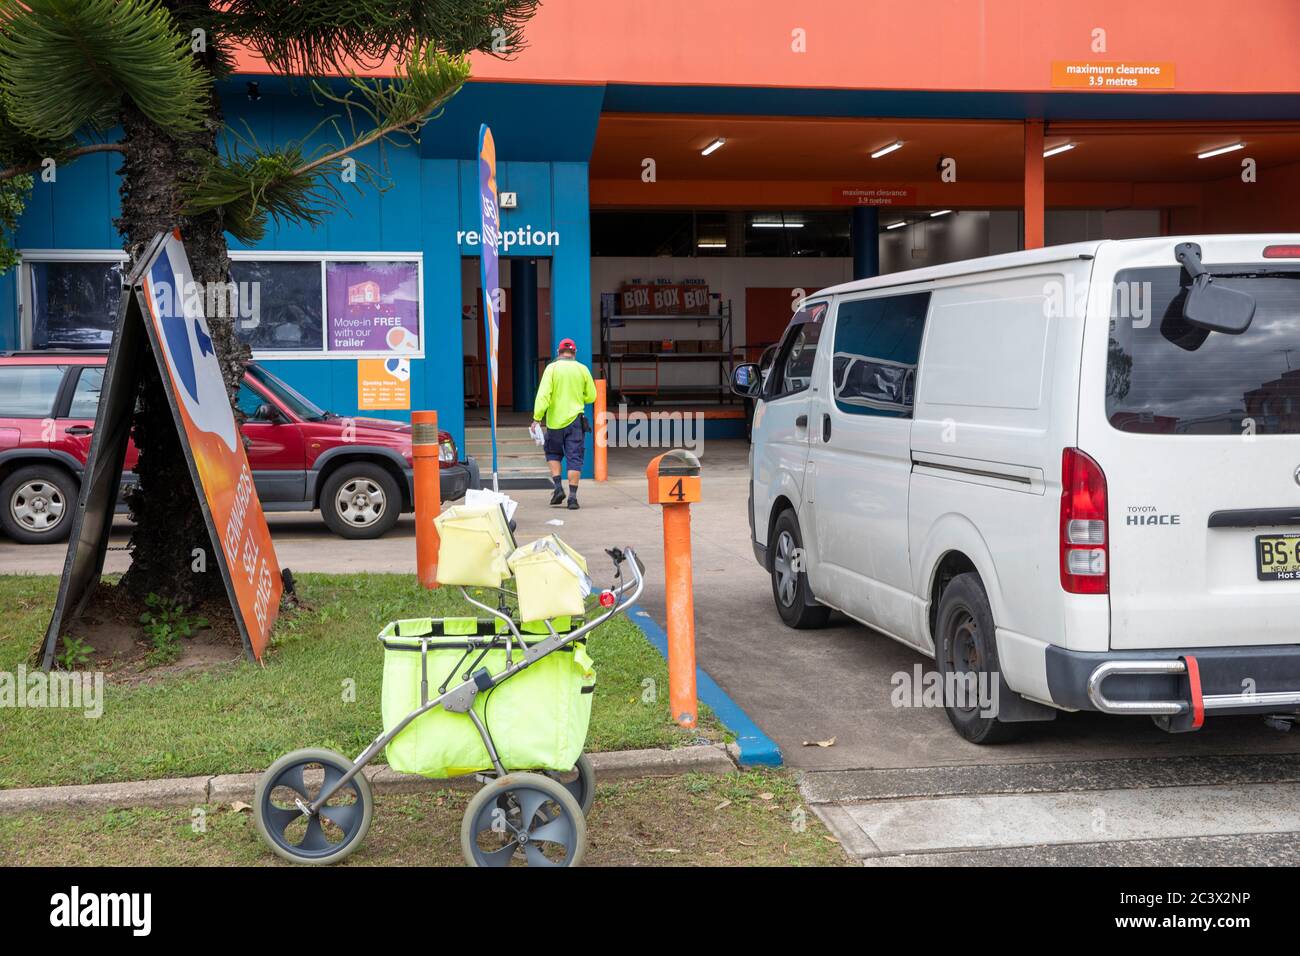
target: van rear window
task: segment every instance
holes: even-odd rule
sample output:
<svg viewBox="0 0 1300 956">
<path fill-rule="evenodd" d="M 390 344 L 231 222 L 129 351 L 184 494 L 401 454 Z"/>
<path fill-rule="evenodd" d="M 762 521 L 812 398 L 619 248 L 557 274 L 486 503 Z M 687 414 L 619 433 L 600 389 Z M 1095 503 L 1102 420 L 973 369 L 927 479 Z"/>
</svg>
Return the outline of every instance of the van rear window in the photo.
<svg viewBox="0 0 1300 956">
<path fill-rule="evenodd" d="M 1181 318 L 1190 280 L 1179 266 L 1119 271 L 1113 291 L 1106 377 L 1106 414 L 1113 427 L 1126 432 L 1170 434 L 1300 434 L 1300 270 L 1275 270 L 1262 266 L 1211 266 L 1215 283 L 1251 294 L 1257 303 L 1254 319 L 1244 334 L 1232 335 L 1191 326 Z M 1240 274 L 1219 276 L 1220 271 Z"/>
</svg>

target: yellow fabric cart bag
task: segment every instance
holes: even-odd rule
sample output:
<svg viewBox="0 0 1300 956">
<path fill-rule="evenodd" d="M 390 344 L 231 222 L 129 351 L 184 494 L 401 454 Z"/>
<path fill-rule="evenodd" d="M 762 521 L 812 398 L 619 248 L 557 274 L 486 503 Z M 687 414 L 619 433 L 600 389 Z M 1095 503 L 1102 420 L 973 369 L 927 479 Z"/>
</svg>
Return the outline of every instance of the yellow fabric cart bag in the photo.
<svg viewBox="0 0 1300 956">
<path fill-rule="evenodd" d="M 584 601 L 592 589 L 585 558 L 555 535 L 549 535 L 516 549 L 509 557 L 508 564 L 515 577 L 520 619 L 527 621 L 538 621 L 568 615 L 581 615 L 584 611 Z"/>
<path fill-rule="evenodd" d="M 476 695 L 474 708 L 487 726 L 503 765 L 509 770 L 571 770 L 584 749 L 596 676 L 584 645 L 577 641 L 545 656 L 492 689 Z M 466 673 L 482 666 L 495 675 L 506 667 L 506 641 L 497 621 L 468 618 L 399 620 L 388 624 L 380 635 L 385 653 L 381 711 L 386 732 L 421 706 L 422 642 L 429 643 L 423 672 L 427 673 L 429 700 L 462 682 Z M 478 731 L 467 714 L 447 712 L 438 706 L 417 718 L 386 746 L 388 763 L 396 771 L 438 778 L 458 776 L 491 769 L 491 762 Z M 571 621 L 552 621 L 557 631 L 568 631 Z M 545 633 L 525 638 L 530 644 L 545 639 Z M 522 653 L 515 642 L 514 659 L 519 660 Z"/>
<path fill-rule="evenodd" d="M 507 559 L 514 549 L 514 540 L 501 507 L 475 508 L 453 505 L 434 519 L 440 538 L 437 578 L 439 584 L 486 587 L 499 587 L 510 574 Z"/>
</svg>

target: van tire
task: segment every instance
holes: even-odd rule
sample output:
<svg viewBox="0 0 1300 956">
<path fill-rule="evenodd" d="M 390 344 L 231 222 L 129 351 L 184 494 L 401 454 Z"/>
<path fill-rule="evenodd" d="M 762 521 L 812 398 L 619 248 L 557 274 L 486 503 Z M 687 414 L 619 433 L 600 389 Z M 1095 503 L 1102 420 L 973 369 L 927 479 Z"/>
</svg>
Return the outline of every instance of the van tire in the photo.
<svg viewBox="0 0 1300 956">
<path fill-rule="evenodd" d="M 320 497 L 320 507 L 324 521 L 335 534 L 348 539 L 371 539 L 381 537 L 396 525 L 402 509 L 401 492 L 397 482 L 384 466 L 375 461 L 358 461 L 342 465 L 332 472 L 323 484 Z M 343 497 L 348 499 L 346 505 L 341 501 Z M 359 508 L 353 502 L 361 503 Z"/>
<path fill-rule="evenodd" d="M 942 593 L 936 618 L 935 643 L 935 661 L 945 689 L 945 710 L 953 726 L 962 737 L 976 744 L 987 745 L 1007 742 L 1018 736 L 1021 724 L 1001 722 L 996 716 L 981 716 L 979 705 L 961 709 L 947 695 L 949 673 L 975 672 L 978 688 L 990 686 L 992 681 L 1001 681 L 993 614 L 979 575 L 969 572 L 954 576 Z"/>
<path fill-rule="evenodd" d="M 773 596 L 779 615 L 787 626 L 797 629 L 811 629 L 825 627 L 831 612 L 828 607 L 809 603 L 810 592 L 806 571 L 791 565 L 791 558 L 794 553 L 802 551 L 803 543 L 797 518 L 793 510 L 787 509 L 781 512 L 773 526 L 770 553 L 770 573 Z"/>
<path fill-rule="evenodd" d="M 68 472 L 56 465 L 35 464 L 16 469 L 0 486 L 0 526 L 13 541 L 26 544 L 58 543 L 68 538 L 79 497 L 78 483 Z"/>
</svg>

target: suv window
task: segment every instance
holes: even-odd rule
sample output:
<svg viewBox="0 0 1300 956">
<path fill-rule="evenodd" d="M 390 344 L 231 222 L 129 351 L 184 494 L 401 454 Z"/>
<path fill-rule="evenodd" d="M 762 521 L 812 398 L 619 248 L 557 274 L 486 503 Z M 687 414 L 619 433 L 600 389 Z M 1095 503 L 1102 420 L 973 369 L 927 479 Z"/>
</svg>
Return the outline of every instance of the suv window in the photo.
<svg viewBox="0 0 1300 956">
<path fill-rule="evenodd" d="M 795 314 L 787 331 L 768 378 L 768 399 L 774 399 L 805 390 L 810 384 L 817 346 L 823 326 L 828 304 L 823 301 L 805 307 Z"/>
<path fill-rule="evenodd" d="M 1245 333 L 1234 335 L 1197 328 L 1182 320 L 1182 310 L 1190 280 L 1179 266 L 1124 270 L 1115 275 L 1106 377 L 1106 414 L 1112 426 L 1126 432 L 1178 434 L 1300 434 L 1300 272 L 1256 265 L 1215 267 L 1215 284 L 1249 293 L 1256 301 L 1255 317 Z M 1220 271 L 1244 274 L 1220 276 Z"/>
<path fill-rule="evenodd" d="M 71 401 L 67 417 L 77 419 L 92 419 L 96 418 L 104 374 L 104 367 L 83 367 L 79 372 L 76 386 Z"/>
<path fill-rule="evenodd" d="M 852 414 L 911 418 L 914 399 L 917 363 L 930 297 L 929 291 L 840 303 L 837 314 L 833 358 L 833 386 L 836 405 L 841 411 Z"/>
<path fill-rule="evenodd" d="M 239 410 L 250 420 L 256 420 L 258 409 L 264 404 L 268 404 L 267 399 L 253 390 L 245 383 L 241 381 L 236 400 Z"/>
<path fill-rule="evenodd" d="M 0 417 L 21 418 L 46 418 L 52 416 L 54 403 L 67 366 L 51 365 L 11 365 L 0 367 Z"/>
</svg>

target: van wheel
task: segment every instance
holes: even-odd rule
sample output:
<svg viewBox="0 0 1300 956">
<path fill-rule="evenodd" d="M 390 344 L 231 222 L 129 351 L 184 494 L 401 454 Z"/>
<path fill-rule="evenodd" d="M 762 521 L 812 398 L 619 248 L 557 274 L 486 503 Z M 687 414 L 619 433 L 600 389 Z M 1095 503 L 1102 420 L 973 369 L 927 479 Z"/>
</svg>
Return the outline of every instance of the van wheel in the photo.
<svg viewBox="0 0 1300 956">
<path fill-rule="evenodd" d="M 331 474 L 322 487 L 320 501 L 323 518 L 333 532 L 347 539 L 370 539 L 380 537 L 394 527 L 400 515 L 402 504 L 401 492 L 396 481 L 381 464 L 369 462 L 358 462 L 343 465 Z"/>
<path fill-rule="evenodd" d="M 829 618 L 830 609 L 819 605 L 808 606 L 809 587 L 806 572 L 802 565 L 803 542 L 797 519 L 793 511 L 787 509 L 780 514 L 773 528 L 771 551 L 771 579 L 773 595 L 779 614 L 786 625 L 798 629 L 824 628 Z"/>
<path fill-rule="evenodd" d="M 18 469 L 0 485 L 0 525 L 12 540 L 22 543 L 38 544 L 60 542 L 68 537 L 72 522 L 72 512 L 77 502 L 78 488 L 68 474 L 57 467 L 34 465 Z"/>
<path fill-rule="evenodd" d="M 978 744 L 994 744 L 1008 741 L 1017 737 L 1021 725 L 1001 722 L 996 716 L 983 715 L 981 701 L 987 700 L 986 689 L 1000 679 L 993 615 L 986 593 L 977 574 L 967 573 L 955 576 L 942 593 L 937 616 L 936 639 L 936 663 L 943 682 L 946 712 L 953 726 L 965 739 Z M 949 696 L 960 685 L 974 692 L 964 698 Z"/>
</svg>

